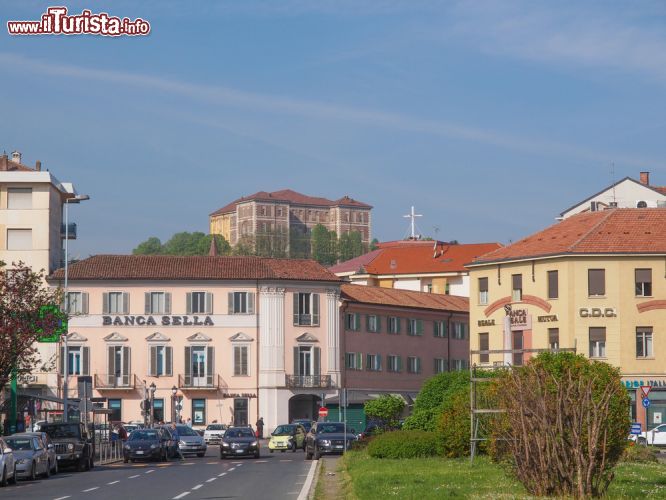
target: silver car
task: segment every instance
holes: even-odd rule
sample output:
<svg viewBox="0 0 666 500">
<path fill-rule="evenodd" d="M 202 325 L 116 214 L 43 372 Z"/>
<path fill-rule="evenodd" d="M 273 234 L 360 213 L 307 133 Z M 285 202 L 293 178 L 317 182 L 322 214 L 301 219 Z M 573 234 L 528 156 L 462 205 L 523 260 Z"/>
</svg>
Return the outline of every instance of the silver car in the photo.
<svg viewBox="0 0 666 500">
<path fill-rule="evenodd" d="M 45 447 L 47 451 L 49 463 L 49 469 L 52 474 L 58 474 L 58 465 L 57 456 L 54 445 L 51 440 L 50 436 L 45 432 L 26 432 L 25 435 L 31 434 L 36 436 L 40 438 Z"/>
<path fill-rule="evenodd" d="M 2 438 L 0 438 L 0 487 L 6 486 L 9 482 L 14 483 L 16 482 L 16 468 L 14 455 L 12 449 L 6 444 Z"/>
<path fill-rule="evenodd" d="M 203 437 L 187 425 L 178 425 L 176 426 L 180 441 L 179 446 L 180 449 L 183 454 L 195 454 L 200 457 L 204 456 L 207 450 L 207 445 Z"/>
<path fill-rule="evenodd" d="M 30 480 L 34 480 L 39 474 L 49 478 L 50 474 L 48 452 L 44 444 L 37 435 L 25 433 L 18 433 L 5 438 L 6 443 L 13 451 L 14 458 L 16 459 L 16 471 L 17 477 L 24 477 Z"/>
</svg>

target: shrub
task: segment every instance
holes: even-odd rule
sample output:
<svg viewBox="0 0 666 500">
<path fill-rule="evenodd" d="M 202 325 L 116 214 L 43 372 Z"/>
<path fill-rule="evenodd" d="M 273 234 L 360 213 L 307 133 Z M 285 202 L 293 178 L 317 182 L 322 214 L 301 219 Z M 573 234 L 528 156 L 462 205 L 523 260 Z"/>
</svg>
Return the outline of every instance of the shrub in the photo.
<svg viewBox="0 0 666 500">
<path fill-rule="evenodd" d="M 628 412 L 629 398 L 621 382 L 619 369 L 602 362 L 590 361 L 583 356 L 570 353 L 542 353 L 524 366 L 505 371 L 495 382 L 500 407 L 505 410 L 496 427 L 498 437 L 506 439 L 506 445 L 512 459 L 516 476 L 531 494 L 542 496 L 599 496 L 605 493 L 613 477 L 613 468 L 622 455 L 627 444 L 627 430 L 630 424 Z"/>
<path fill-rule="evenodd" d="M 647 447 L 643 445 L 637 445 L 630 443 L 625 450 L 622 456 L 622 461 L 626 462 L 645 463 L 654 463 L 658 462 L 657 453 L 659 451 L 651 447 Z"/>
<path fill-rule="evenodd" d="M 382 428 L 396 428 L 398 425 L 398 418 L 406 406 L 403 399 L 398 396 L 390 394 L 385 394 L 376 399 L 365 402 L 364 409 L 367 416 L 371 419 L 382 421 Z"/>
<path fill-rule="evenodd" d="M 436 456 L 437 452 L 437 443 L 438 439 L 435 433 L 429 432 L 410 430 L 409 431 L 401 430 L 384 433 L 373 438 L 367 448 L 368 453 L 371 457 L 378 458 L 387 458 L 398 459 Z"/>
<path fill-rule="evenodd" d="M 469 455 L 470 443 L 470 412 L 469 387 L 461 387 L 442 405 L 441 412 L 437 423 L 438 445 L 438 450 L 441 455 L 451 458 L 465 456 Z"/>
<path fill-rule="evenodd" d="M 408 430 L 420 430 L 433 432 L 436 431 L 438 420 L 442 412 L 442 405 L 448 400 L 458 391 L 462 388 L 469 393 L 469 372 L 465 371 L 457 371 L 453 372 L 446 372 L 438 374 L 428 379 L 424 384 L 415 401 L 412 414 L 404 422 L 403 429 Z"/>
</svg>

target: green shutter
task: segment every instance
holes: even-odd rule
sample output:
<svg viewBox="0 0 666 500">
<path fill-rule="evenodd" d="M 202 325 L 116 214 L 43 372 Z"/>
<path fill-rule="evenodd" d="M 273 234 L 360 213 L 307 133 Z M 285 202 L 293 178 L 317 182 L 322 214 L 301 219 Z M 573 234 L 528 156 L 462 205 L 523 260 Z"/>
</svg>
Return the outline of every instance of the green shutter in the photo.
<svg viewBox="0 0 666 500">
<path fill-rule="evenodd" d="M 102 313 L 105 314 L 109 314 L 109 309 L 110 311 L 109 304 L 109 293 L 104 291 L 103 296 L 103 304 Z"/>
<path fill-rule="evenodd" d="M 90 364 L 89 347 L 82 347 L 82 375 L 89 375 L 90 371 Z"/>
<path fill-rule="evenodd" d="M 145 292 L 144 295 L 145 302 L 145 306 L 144 311 L 145 309 L 145 314 L 147 315 L 151 314 L 151 293 L 149 292 Z"/>
<path fill-rule="evenodd" d="M 294 376 L 298 376 L 300 371 L 299 368 L 299 347 L 295 346 L 294 348 L 293 346 L 293 374 Z"/>
<path fill-rule="evenodd" d="M 295 291 L 293 294 L 293 324 L 295 325 L 299 325 L 299 294 Z"/>
<path fill-rule="evenodd" d="M 184 378 L 185 386 L 191 386 L 191 346 L 186 346 L 184 350 L 184 358 L 185 363 L 184 365 L 185 369 Z"/>
<path fill-rule="evenodd" d="M 186 293 L 186 314 L 192 314 L 192 299 L 193 295 L 191 292 L 187 292 L 189 293 Z"/>
<path fill-rule="evenodd" d="M 155 346 L 151 346 L 150 349 L 150 370 L 149 375 L 154 377 L 157 373 L 157 349 L 159 349 Z"/>
<path fill-rule="evenodd" d="M 172 368 L 172 348 L 171 346 L 167 346 L 166 348 L 165 346 L 165 352 L 166 376 L 172 376 L 173 371 Z"/>
<path fill-rule="evenodd" d="M 213 386 L 214 372 L 214 347 L 210 346 L 207 349 L 207 358 L 206 362 L 207 374 L 207 386 Z"/>
<path fill-rule="evenodd" d="M 314 375 L 318 377 L 320 376 L 321 372 L 321 367 L 320 363 L 321 359 L 321 348 L 317 347 L 313 347 L 314 365 Z"/>
<path fill-rule="evenodd" d="M 108 366 L 107 383 L 114 386 L 115 379 L 115 375 L 116 371 L 115 364 L 114 347 L 107 347 L 108 361 Z"/>
</svg>

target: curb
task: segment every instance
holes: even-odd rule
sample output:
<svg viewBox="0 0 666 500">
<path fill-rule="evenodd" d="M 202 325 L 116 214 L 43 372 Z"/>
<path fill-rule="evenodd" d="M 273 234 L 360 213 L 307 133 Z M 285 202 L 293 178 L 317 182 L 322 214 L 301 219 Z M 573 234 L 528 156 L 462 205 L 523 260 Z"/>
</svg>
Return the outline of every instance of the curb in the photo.
<svg viewBox="0 0 666 500">
<path fill-rule="evenodd" d="M 312 460 L 310 468 L 305 483 L 304 483 L 297 500 L 310 500 L 314 498 L 314 494 L 316 487 L 318 475 L 318 472 L 321 466 L 320 460 Z"/>
</svg>

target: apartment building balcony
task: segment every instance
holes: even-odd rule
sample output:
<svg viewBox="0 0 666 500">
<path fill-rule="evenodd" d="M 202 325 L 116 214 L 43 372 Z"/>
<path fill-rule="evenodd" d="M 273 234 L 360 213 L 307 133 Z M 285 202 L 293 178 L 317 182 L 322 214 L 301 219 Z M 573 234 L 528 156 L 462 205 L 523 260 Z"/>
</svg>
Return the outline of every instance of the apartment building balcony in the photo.
<svg viewBox="0 0 666 500">
<path fill-rule="evenodd" d="M 77 223 L 70 223 L 66 224 L 61 222 L 61 239 L 66 239 L 73 240 L 77 239 Z"/>
<path fill-rule="evenodd" d="M 94 388 L 98 390 L 133 390 L 142 385 L 142 383 L 136 375 L 132 374 L 94 374 Z"/>
<path fill-rule="evenodd" d="M 183 390 L 218 390 L 222 385 L 222 376 L 215 374 L 198 377 L 191 374 L 178 374 L 178 387 Z"/>
<path fill-rule="evenodd" d="M 307 376 L 299 375 L 286 375 L 286 387 L 291 388 L 314 388 L 325 389 L 332 388 L 332 380 L 330 375 L 311 375 Z"/>
</svg>

